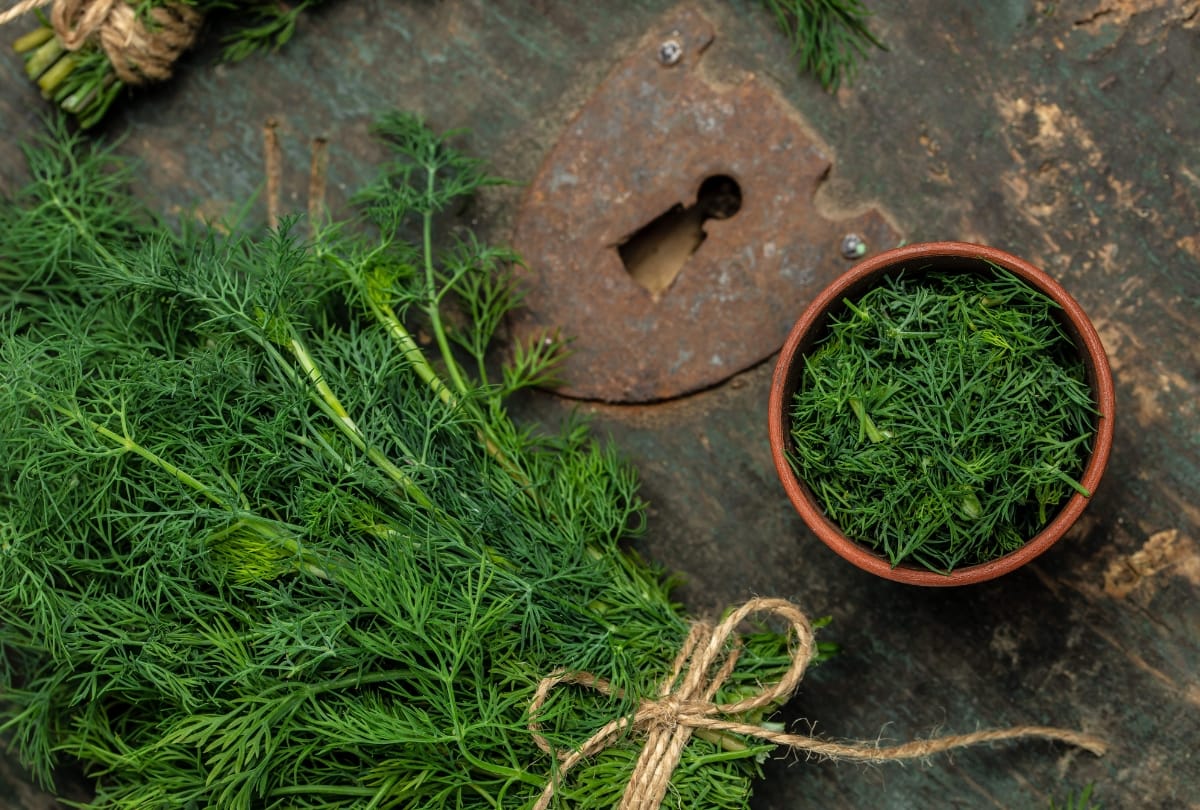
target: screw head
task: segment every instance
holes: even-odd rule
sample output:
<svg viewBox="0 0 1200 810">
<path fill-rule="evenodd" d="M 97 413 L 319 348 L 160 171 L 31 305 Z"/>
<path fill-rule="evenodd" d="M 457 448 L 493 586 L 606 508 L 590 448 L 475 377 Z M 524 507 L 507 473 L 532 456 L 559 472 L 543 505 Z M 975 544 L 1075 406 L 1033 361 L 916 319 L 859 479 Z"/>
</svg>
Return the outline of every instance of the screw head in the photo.
<svg viewBox="0 0 1200 810">
<path fill-rule="evenodd" d="M 853 233 L 849 233 L 842 238 L 840 247 L 843 257 L 847 259 L 858 259 L 863 257 L 867 251 L 867 246 L 864 240 L 857 234 Z"/>
<path fill-rule="evenodd" d="M 666 66 L 672 66 L 679 62 L 683 54 L 683 47 L 681 42 L 675 38 L 671 38 L 664 41 L 659 45 L 657 54 L 660 63 Z"/>
</svg>

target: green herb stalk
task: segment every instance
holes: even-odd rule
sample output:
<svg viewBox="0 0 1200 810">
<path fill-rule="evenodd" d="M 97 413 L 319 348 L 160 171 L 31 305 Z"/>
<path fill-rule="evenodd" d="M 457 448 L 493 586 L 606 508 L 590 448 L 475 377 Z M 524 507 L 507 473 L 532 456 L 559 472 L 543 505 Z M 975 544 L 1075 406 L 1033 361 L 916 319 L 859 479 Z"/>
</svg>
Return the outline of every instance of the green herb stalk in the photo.
<svg viewBox="0 0 1200 810">
<path fill-rule="evenodd" d="M 803 377 L 792 406 L 793 466 L 846 536 L 881 552 L 894 565 L 910 561 L 940 572 L 989 560 L 1019 548 L 1051 519 L 1059 505 L 1075 491 L 1089 494 L 1077 481 L 1086 462 L 1094 429 L 1095 407 L 1080 359 L 1061 328 L 1054 301 L 997 267 L 993 275 L 968 273 L 901 273 L 889 277 L 834 317 L 822 345 L 806 359 Z"/>
<path fill-rule="evenodd" d="M 87 147 L 61 131 L 27 151 L 34 180 L 20 195 L 0 203 L 0 643 L 0 731 L 44 784 L 63 761 L 79 761 L 95 783 L 96 808 L 527 807 L 549 781 L 555 765 L 532 741 L 526 712 L 538 680 L 563 667 L 612 680 L 625 698 L 605 698 L 585 689 L 558 688 L 540 716 L 543 735 L 565 751 L 657 690 L 688 630 L 660 572 L 626 550 L 644 519 L 633 472 L 575 421 L 549 436 L 518 428 L 505 413 L 505 397 L 552 375 L 556 350 L 543 342 L 514 352 L 501 372 L 488 352 L 516 296 L 508 280 L 511 254 L 439 227 L 456 203 L 497 180 L 411 117 L 392 115 L 378 127 L 395 152 L 381 179 L 359 195 L 364 220 L 329 224 L 304 243 L 287 226 L 261 237 L 165 227 L 123 191 L 129 168 L 104 149 Z M 690 742 L 672 785 L 684 807 L 744 808 L 765 744 L 710 734 Z M 561 806 L 608 809 L 621 793 L 638 752 L 631 738 L 577 767 L 560 790 Z M 780 675 L 789 663 L 785 639 L 765 628 L 748 636 L 739 666 L 719 699 L 728 700 Z"/>
</svg>

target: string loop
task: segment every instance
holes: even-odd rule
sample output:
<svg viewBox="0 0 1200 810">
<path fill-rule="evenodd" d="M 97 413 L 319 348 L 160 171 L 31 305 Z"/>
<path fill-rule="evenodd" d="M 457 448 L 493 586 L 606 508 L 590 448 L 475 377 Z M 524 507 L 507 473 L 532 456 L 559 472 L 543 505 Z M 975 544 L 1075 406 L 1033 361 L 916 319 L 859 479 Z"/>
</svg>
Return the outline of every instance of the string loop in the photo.
<svg viewBox="0 0 1200 810">
<path fill-rule="evenodd" d="M 793 694 L 816 650 L 811 623 L 800 609 L 784 599 L 754 598 L 738 608 L 716 627 L 695 621 L 673 664 L 671 675 L 660 684 L 658 698 L 643 701 L 632 716 L 618 718 L 603 726 L 573 752 L 555 752 L 543 736 L 537 718 L 551 691 L 562 684 L 587 687 L 607 696 L 622 697 L 606 680 L 586 672 L 556 671 L 540 681 L 530 705 L 528 727 L 537 747 L 560 760 L 556 771 L 532 810 L 547 810 L 560 783 L 574 766 L 615 743 L 628 728 L 644 737 L 644 743 L 619 806 L 620 810 L 657 810 L 663 803 L 672 774 L 691 735 L 699 729 L 745 735 L 821 758 L 874 763 L 920 758 L 962 747 L 1021 738 L 1042 738 L 1078 746 L 1100 757 L 1107 747 L 1100 738 L 1072 730 L 1038 726 L 1022 726 L 914 741 L 891 747 L 865 743 L 841 743 L 769 729 L 735 719 L 750 711 L 783 703 Z M 781 679 L 755 694 L 732 703 L 715 703 L 715 696 L 736 667 L 741 645 L 734 632 L 739 624 L 753 614 L 768 614 L 789 624 L 792 663 Z"/>
</svg>

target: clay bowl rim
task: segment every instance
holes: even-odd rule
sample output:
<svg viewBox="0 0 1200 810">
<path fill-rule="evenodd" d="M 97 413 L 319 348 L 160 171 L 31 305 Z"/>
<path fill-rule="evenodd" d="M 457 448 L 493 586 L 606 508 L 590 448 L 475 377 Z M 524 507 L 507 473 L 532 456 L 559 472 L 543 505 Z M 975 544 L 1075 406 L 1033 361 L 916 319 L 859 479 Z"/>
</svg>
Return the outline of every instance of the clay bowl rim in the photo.
<svg viewBox="0 0 1200 810">
<path fill-rule="evenodd" d="M 1093 449 L 1080 482 L 1094 497 L 1111 452 L 1115 410 L 1115 394 L 1107 354 L 1093 325 L 1076 300 L 1054 279 L 1028 262 L 996 248 L 965 242 L 944 241 L 913 244 L 888 250 L 860 262 L 827 286 L 806 308 L 791 329 L 778 358 L 771 384 L 768 412 L 770 444 L 775 468 L 789 499 L 808 527 L 832 550 L 861 569 L 890 580 L 915 585 L 941 587 L 965 585 L 987 581 L 1017 569 L 1044 553 L 1067 532 L 1091 499 L 1075 492 L 1047 525 L 1020 548 L 993 560 L 955 569 L 946 575 L 905 563 L 894 567 L 884 558 L 845 536 L 823 511 L 808 488 L 795 475 L 786 457 L 792 445 L 787 406 L 796 390 L 802 365 L 795 362 L 824 330 L 828 312 L 840 306 L 843 298 L 868 289 L 879 276 L 902 269 L 919 270 L 932 264 L 948 267 L 976 263 L 982 268 L 989 262 L 1013 273 L 1052 298 L 1061 308 L 1067 329 L 1082 354 L 1098 411 Z"/>
</svg>

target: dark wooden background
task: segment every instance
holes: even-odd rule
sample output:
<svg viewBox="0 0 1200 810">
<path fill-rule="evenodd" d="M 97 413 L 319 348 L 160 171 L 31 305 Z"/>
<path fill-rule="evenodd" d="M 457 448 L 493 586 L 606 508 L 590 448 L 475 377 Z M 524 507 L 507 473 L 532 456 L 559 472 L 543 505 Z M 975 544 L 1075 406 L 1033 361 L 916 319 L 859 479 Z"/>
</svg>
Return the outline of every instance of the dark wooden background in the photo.
<svg viewBox="0 0 1200 810">
<path fill-rule="evenodd" d="M 1090 313 L 1110 353 L 1119 398 L 1115 450 L 1105 479 L 1078 528 L 1042 558 L 1000 581 L 957 590 L 923 590 L 877 580 L 840 561 L 805 529 L 784 498 L 766 447 L 766 398 L 772 364 L 769 360 L 706 392 L 648 407 L 581 405 L 546 396 L 527 403 L 524 416 L 552 419 L 578 406 L 639 466 L 652 510 L 645 553 L 686 577 L 680 596 L 694 614 L 709 614 L 756 594 L 791 598 L 815 615 L 830 614 L 843 654 L 810 674 L 787 713 L 834 737 L 895 740 L 1028 722 L 1078 727 L 1109 739 L 1112 750 L 1103 758 L 1039 742 L 972 749 L 924 763 L 877 767 L 781 760 L 756 789 L 756 808 L 1043 808 L 1092 782 L 1106 808 L 1200 808 L 1200 600 L 1200 469 L 1200 269 L 1200 3 L 1168 0 L 988 0 L 871 0 L 872 27 L 890 50 L 873 52 L 854 79 L 832 96 L 794 70 L 787 45 L 760 6 L 748 0 L 698 1 L 718 30 L 707 68 L 716 76 L 752 71 L 779 91 L 827 144 L 835 165 L 822 193 L 839 206 L 878 205 L 909 240 L 960 239 L 987 243 L 1024 256 L 1057 277 Z M 613 67 L 672 7 L 668 2 L 555 2 L 551 0 L 332 0 L 304 19 L 294 41 L 277 55 L 221 66 L 211 44 L 187 57 L 177 80 L 126 103 L 100 134 L 143 160 L 141 193 L 160 209 L 220 216 L 262 184 L 261 126 L 275 118 L 285 156 L 284 205 L 303 211 L 311 137 L 330 139 L 329 190 L 334 209 L 370 173 L 377 151 L 365 134 L 372 116 L 388 107 L 419 111 L 437 128 L 470 127 L 467 146 L 503 175 L 529 183 L 568 121 Z M 0 191 L 10 193 L 24 178 L 16 144 L 42 130 L 45 109 L 7 47 L 29 25 L 17 22 L 0 33 Z M 495 236 L 505 237 L 520 205 L 519 189 L 490 193 L 472 215 Z M 31 810 L 56 806 L 0 759 L 0 806 Z"/>
</svg>

